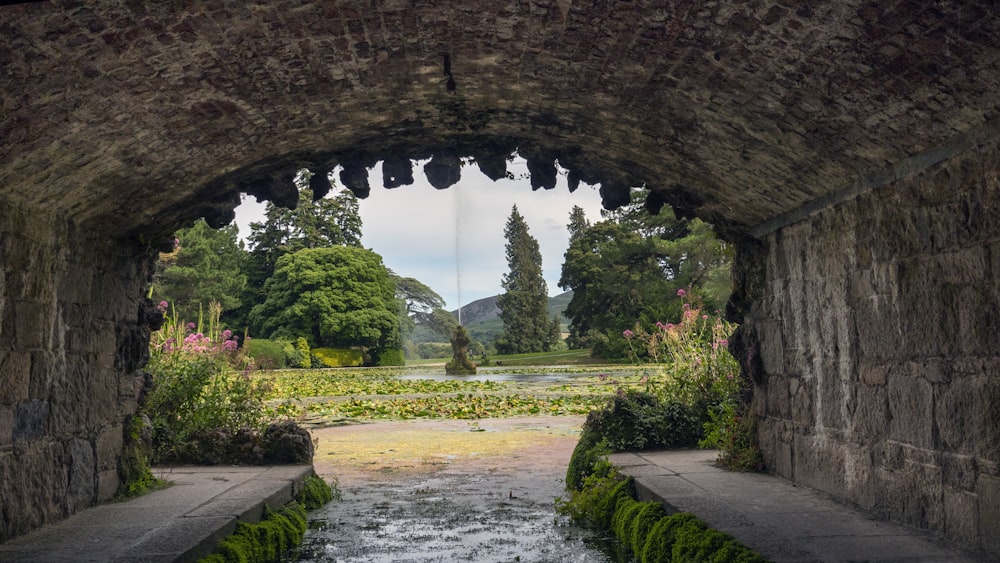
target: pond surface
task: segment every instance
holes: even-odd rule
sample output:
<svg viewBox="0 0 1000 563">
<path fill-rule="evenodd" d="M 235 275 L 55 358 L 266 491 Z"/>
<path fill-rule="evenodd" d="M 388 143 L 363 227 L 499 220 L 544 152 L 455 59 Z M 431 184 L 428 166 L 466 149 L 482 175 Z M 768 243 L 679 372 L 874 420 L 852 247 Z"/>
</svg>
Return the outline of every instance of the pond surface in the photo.
<svg viewBox="0 0 1000 563">
<path fill-rule="evenodd" d="M 315 467 L 322 476 L 339 475 L 343 497 L 310 514 L 310 528 L 303 543 L 300 562 L 441 562 L 456 561 L 493 562 L 613 562 L 599 549 L 603 540 L 595 532 L 572 526 L 554 511 L 555 499 L 564 493 L 563 477 L 582 417 L 533 417 L 517 419 L 489 419 L 470 425 L 469 421 L 408 421 L 315 430 L 319 443 Z"/>
<path fill-rule="evenodd" d="M 345 491 L 343 501 L 333 503 L 311 516 L 311 529 L 307 532 L 300 561 L 329 562 L 421 562 L 442 561 L 511 562 L 605 562 L 611 560 L 593 547 L 594 532 L 574 527 L 556 517 L 553 507 L 554 494 L 538 498 L 518 486 L 519 478 L 508 476 L 442 474 L 434 477 L 391 484 L 372 484 Z"/>
<path fill-rule="evenodd" d="M 629 373 L 635 373 L 621 370 L 573 372 L 559 372 L 566 369 L 556 366 L 549 370 L 544 366 L 534 366 L 530 369 L 538 372 L 528 371 L 524 368 L 519 368 L 515 371 L 510 371 L 511 368 L 478 368 L 477 373 L 472 375 L 448 375 L 431 371 L 407 374 L 396 376 L 398 380 L 423 380 L 442 381 L 455 380 L 485 382 L 531 382 L 548 383 L 570 381 L 577 378 L 595 377 L 600 373 L 610 374 Z"/>
</svg>

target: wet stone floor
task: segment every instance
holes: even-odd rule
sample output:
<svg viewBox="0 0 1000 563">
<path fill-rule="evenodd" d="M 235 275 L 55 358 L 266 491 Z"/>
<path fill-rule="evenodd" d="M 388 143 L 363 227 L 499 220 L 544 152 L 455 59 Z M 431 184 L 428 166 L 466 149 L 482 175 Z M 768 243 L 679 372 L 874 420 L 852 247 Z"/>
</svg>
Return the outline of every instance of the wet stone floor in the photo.
<svg viewBox="0 0 1000 563">
<path fill-rule="evenodd" d="M 310 514 L 310 527 L 302 547 L 299 562 L 440 562 L 463 561 L 486 562 L 612 562 L 600 549 L 604 542 L 594 531 L 577 528 L 555 512 L 555 499 L 563 494 L 565 468 L 575 440 L 571 427 L 577 420 L 554 422 L 557 418 L 486 422 L 469 433 L 468 424 L 452 422 L 403 425 L 369 425 L 362 429 L 326 429 L 327 441 L 333 441 L 335 450 L 317 464 L 318 472 L 340 473 L 342 498 Z M 375 436 L 385 440 L 402 439 L 437 442 L 418 460 L 404 448 L 386 448 L 383 456 L 350 457 L 352 442 L 369 444 Z M 487 444 L 510 437 L 507 447 L 484 447 L 482 452 L 456 446 L 456 440 Z M 521 441 L 516 437 L 526 432 L 536 440 Z M 325 449 L 320 435 L 320 453 Z"/>
</svg>

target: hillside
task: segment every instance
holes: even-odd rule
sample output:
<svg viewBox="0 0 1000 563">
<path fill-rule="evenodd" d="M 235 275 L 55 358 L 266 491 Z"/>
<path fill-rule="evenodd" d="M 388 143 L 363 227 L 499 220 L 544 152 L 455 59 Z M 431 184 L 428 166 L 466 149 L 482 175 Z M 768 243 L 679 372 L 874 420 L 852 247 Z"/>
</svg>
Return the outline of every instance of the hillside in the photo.
<svg viewBox="0 0 1000 563">
<path fill-rule="evenodd" d="M 462 307 L 462 315 L 461 319 L 463 324 L 472 338 L 481 342 L 487 342 L 492 340 L 503 331 L 503 323 L 499 316 L 499 310 L 496 305 L 498 296 L 493 296 L 472 302 Z M 570 291 L 548 298 L 548 317 L 559 315 L 565 331 L 565 326 L 568 321 L 562 314 L 574 294 Z M 457 317 L 459 311 L 455 310 L 451 313 Z"/>
</svg>

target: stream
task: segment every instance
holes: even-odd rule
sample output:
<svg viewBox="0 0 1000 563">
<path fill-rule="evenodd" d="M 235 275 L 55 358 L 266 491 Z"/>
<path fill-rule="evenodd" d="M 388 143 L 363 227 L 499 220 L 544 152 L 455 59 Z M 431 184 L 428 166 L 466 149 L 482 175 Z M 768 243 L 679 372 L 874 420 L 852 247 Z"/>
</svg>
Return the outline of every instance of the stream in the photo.
<svg viewBox="0 0 1000 563">
<path fill-rule="evenodd" d="M 555 499 L 563 495 L 565 470 L 583 417 L 534 417 L 470 421 L 420 421 L 388 422 L 315 430 L 319 445 L 315 465 L 320 476 L 338 479 L 343 497 L 310 514 L 310 524 L 298 561 L 313 562 L 431 562 L 464 561 L 487 562 L 612 562 L 600 549 L 604 542 L 595 532 L 574 526 L 554 511 Z"/>
</svg>

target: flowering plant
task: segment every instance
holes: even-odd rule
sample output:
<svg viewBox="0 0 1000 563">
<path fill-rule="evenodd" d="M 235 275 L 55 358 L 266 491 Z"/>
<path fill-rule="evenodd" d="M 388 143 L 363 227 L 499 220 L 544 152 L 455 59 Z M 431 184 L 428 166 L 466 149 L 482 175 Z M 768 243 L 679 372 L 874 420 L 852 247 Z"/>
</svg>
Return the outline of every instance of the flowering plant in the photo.
<svg viewBox="0 0 1000 563">
<path fill-rule="evenodd" d="M 210 316 L 206 324 L 200 314 L 197 322 L 186 323 L 174 315 L 166 315 L 163 327 L 151 336 L 150 357 L 147 369 L 152 376 L 153 387 L 142 410 L 153 426 L 153 461 L 202 461 L 212 457 L 212 452 L 205 452 L 203 445 L 207 437 L 223 435 L 233 436 L 242 433 L 260 433 L 267 421 L 264 399 L 268 388 L 251 377 L 252 363 L 239 352 L 238 338 L 229 330 L 220 330 L 219 319 L 221 308 L 216 302 L 209 306 Z M 170 305 L 162 301 L 157 308 L 165 314 Z"/>
<path fill-rule="evenodd" d="M 755 445 L 755 419 L 747 414 L 740 396 L 744 386 L 738 364 L 728 350 L 729 339 L 735 327 L 717 315 L 705 314 L 698 299 L 693 297 L 685 289 L 679 289 L 676 295 L 683 300 L 681 318 L 675 323 L 658 322 L 648 330 L 638 322 L 634 328 L 623 332 L 633 360 L 664 364 L 663 377 L 651 379 L 648 390 L 659 395 L 663 402 L 674 400 L 691 407 L 703 417 L 704 437 L 698 441 L 701 447 L 715 447 L 720 449 L 719 462 L 728 468 L 742 470 L 758 470 L 762 467 L 760 455 Z"/>
<path fill-rule="evenodd" d="M 638 363 L 648 362 L 662 364 L 665 368 L 662 377 L 650 379 L 650 390 L 691 405 L 707 408 L 737 396 L 739 391 L 738 364 L 728 351 L 728 340 L 735 327 L 717 315 L 709 315 L 703 311 L 698 299 L 690 296 L 686 290 L 680 289 L 677 294 L 683 301 L 681 318 L 675 323 L 656 322 L 648 331 L 640 322 L 632 329 L 624 331 L 623 335 L 628 344 L 631 358 Z"/>
</svg>

